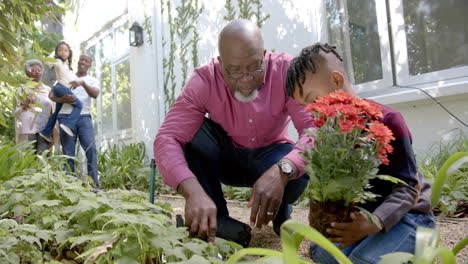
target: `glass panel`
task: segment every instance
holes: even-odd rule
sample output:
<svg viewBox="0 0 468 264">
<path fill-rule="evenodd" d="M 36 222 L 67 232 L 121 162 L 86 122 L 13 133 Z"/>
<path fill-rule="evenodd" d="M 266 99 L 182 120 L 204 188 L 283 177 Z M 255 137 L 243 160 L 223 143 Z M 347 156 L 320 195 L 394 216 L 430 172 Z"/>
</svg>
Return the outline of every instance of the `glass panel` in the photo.
<svg viewBox="0 0 468 264">
<path fill-rule="evenodd" d="M 102 124 L 103 134 L 111 134 L 113 131 L 113 117 L 112 113 L 113 97 L 112 81 L 111 62 L 112 41 L 112 37 L 113 36 L 109 35 L 100 41 L 101 45 L 100 46 L 99 53 L 101 64 L 101 90 L 102 110 L 101 108 L 102 116 Z"/>
<path fill-rule="evenodd" d="M 119 130 L 123 129 L 127 129 L 132 127 L 132 122 L 131 99 L 130 80 L 129 78 L 130 74 L 129 61 L 128 59 L 116 65 L 116 86 L 117 94 L 117 122 Z"/>
<path fill-rule="evenodd" d="M 92 64 L 88 71 L 88 75 L 95 77 L 96 77 L 96 46 L 91 46 L 86 50 L 85 54 L 86 54 L 92 58 Z M 91 102 L 92 105 L 90 110 L 91 112 L 92 119 L 94 131 L 97 136 L 98 132 L 98 128 L 97 124 L 98 120 L 97 107 L 97 101 L 99 98 L 97 99 L 92 99 Z"/>
<path fill-rule="evenodd" d="M 468 65 L 468 25 L 466 22 L 466 15 L 468 12 L 468 1 L 452 0 L 441 1 L 439 0 L 422 0 L 418 1 L 402 1 L 403 5 L 407 46 L 409 70 L 411 75 L 415 75 Z"/>
<path fill-rule="evenodd" d="M 355 0 L 351 1 L 341 0 L 325 0 L 327 13 L 329 44 L 337 46 L 338 51 L 343 57 L 347 73 L 354 84 L 359 84 L 382 79 L 383 77 L 379 34 L 378 29 L 375 1 L 363 0 Z"/>
<path fill-rule="evenodd" d="M 129 38 L 128 23 L 123 23 L 125 24 L 121 26 L 115 30 L 115 58 L 118 59 L 122 57 L 124 55 L 128 53 L 129 49 Z"/>
</svg>

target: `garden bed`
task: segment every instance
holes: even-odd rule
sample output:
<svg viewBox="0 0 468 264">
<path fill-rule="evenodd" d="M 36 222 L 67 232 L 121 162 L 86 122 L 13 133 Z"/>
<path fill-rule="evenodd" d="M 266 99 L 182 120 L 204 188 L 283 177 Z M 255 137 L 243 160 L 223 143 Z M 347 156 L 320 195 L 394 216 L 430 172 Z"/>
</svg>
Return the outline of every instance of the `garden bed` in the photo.
<svg viewBox="0 0 468 264">
<path fill-rule="evenodd" d="M 437 221 L 437 227 L 441 234 L 441 243 L 443 247 L 453 248 L 456 243 L 460 241 L 465 237 L 468 230 L 468 218 L 450 218 L 446 217 Z M 267 248 L 277 250 L 281 250 L 280 238 L 273 232 L 272 225 L 271 223 L 261 230 L 257 229 L 253 229 L 253 235 L 250 247 Z M 246 207 L 247 202 L 230 201 L 228 203 L 228 207 L 230 214 L 230 216 L 246 223 L 249 223 L 250 209 Z M 162 195 L 156 198 L 156 201 L 165 202 L 169 203 L 173 209 L 173 221 L 175 225 L 175 214 L 183 214 L 184 208 L 184 199 L 179 196 Z M 308 225 L 308 208 L 294 207 L 292 218 Z M 457 256 L 457 263 L 464 263 L 468 261 L 468 248 L 464 248 Z M 305 241 L 301 243 L 300 251 L 300 255 L 309 258 L 308 249 L 308 245 Z"/>
</svg>

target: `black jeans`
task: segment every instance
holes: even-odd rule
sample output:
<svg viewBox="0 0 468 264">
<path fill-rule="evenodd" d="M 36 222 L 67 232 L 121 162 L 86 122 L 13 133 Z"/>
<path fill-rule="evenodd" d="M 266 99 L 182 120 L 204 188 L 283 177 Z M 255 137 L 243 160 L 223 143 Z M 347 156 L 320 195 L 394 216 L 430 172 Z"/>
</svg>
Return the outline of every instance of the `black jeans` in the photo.
<svg viewBox="0 0 468 264">
<path fill-rule="evenodd" d="M 206 118 L 201 127 L 192 140 L 186 144 L 184 151 L 187 162 L 190 169 L 196 176 L 201 185 L 216 205 L 218 217 L 228 215 L 229 214 L 221 187 L 221 183 L 232 186 L 245 187 L 252 187 L 259 177 L 267 170 L 275 164 L 292 150 L 293 145 L 288 143 L 279 143 L 264 147 L 252 149 L 248 149 L 236 148 L 227 134 L 220 125 Z M 307 185 L 309 178 L 307 174 L 306 174 L 294 180 L 289 181 L 285 188 L 283 199 L 276 218 L 285 217 L 292 204 L 300 197 Z"/>
</svg>

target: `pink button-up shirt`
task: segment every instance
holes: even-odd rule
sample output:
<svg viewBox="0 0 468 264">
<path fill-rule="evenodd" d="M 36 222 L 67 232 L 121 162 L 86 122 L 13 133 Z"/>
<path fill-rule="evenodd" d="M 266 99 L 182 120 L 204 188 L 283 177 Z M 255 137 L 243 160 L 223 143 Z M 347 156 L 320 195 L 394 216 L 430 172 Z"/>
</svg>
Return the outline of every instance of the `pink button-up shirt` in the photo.
<svg viewBox="0 0 468 264">
<path fill-rule="evenodd" d="M 303 108 L 298 102 L 291 98 L 286 98 L 285 89 L 286 74 L 292 57 L 284 53 L 273 53 L 267 51 L 264 60 L 265 66 L 263 87 L 259 91 L 257 98 L 249 102 L 238 101 L 227 87 L 224 81 L 220 65 L 217 59 L 212 59 L 210 63 L 196 69 L 192 75 L 178 98 L 168 113 L 162 125 L 159 130 L 154 143 L 154 155 L 159 170 L 163 177 L 164 183 L 176 190 L 181 181 L 195 176 L 190 170 L 184 157 L 183 148 L 187 142 L 191 141 L 203 122 L 206 113 L 209 113 L 209 118 L 221 126 L 232 140 L 236 147 L 243 148 L 257 148 L 266 146 L 276 143 L 294 143 L 288 135 L 288 123 L 292 120 L 299 134 L 299 141 L 294 147 L 292 151 L 284 157 L 294 163 L 299 171 L 299 175 L 304 174 L 305 162 L 300 154 L 301 148 L 306 142 L 307 137 L 303 130 L 313 127 L 312 115 Z"/>
</svg>

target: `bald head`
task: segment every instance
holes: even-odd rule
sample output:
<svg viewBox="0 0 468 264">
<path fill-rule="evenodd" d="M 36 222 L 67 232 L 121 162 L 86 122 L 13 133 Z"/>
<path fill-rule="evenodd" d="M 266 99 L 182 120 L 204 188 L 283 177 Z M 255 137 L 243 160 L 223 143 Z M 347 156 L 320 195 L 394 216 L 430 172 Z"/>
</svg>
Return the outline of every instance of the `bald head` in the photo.
<svg viewBox="0 0 468 264">
<path fill-rule="evenodd" d="M 263 53 L 264 44 L 261 32 L 257 25 L 248 20 L 242 19 L 237 19 L 228 23 L 222 30 L 219 36 L 218 43 L 219 54 L 222 58 L 233 53 L 237 55 L 242 56 L 249 57 L 254 53 L 259 51 Z"/>
</svg>

